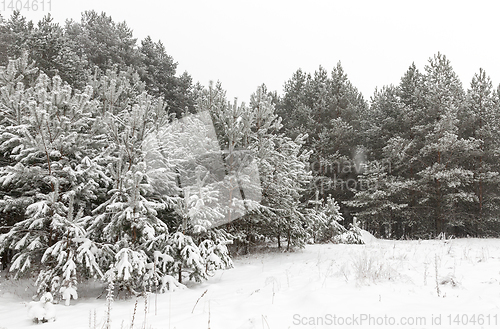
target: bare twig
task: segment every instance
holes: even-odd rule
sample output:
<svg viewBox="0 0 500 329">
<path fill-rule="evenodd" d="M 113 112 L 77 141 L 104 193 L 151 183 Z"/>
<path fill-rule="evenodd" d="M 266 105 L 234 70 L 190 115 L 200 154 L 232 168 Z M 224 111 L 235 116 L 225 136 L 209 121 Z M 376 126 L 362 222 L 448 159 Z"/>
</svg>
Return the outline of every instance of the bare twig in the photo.
<svg viewBox="0 0 500 329">
<path fill-rule="evenodd" d="M 435 257 L 435 273 L 436 289 L 438 297 L 440 297 L 440 291 L 438 277 L 438 258 L 436 254 Z"/>
<path fill-rule="evenodd" d="M 130 328 L 133 329 L 134 325 L 135 317 L 137 309 L 138 303 L 138 298 L 137 298 L 135 303 L 134 308 L 131 324 Z"/>
<path fill-rule="evenodd" d="M 197 305 L 200 299 L 207 293 L 208 289 L 207 288 L 197 300 L 192 310 L 192 314 L 194 312 L 195 308 Z"/>
<path fill-rule="evenodd" d="M 210 319 L 211 315 L 210 308 L 210 299 L 208 302 L 208 308 L 209 312 L 208 317 L 208 329 L 210 329 Z"/>
</svg>

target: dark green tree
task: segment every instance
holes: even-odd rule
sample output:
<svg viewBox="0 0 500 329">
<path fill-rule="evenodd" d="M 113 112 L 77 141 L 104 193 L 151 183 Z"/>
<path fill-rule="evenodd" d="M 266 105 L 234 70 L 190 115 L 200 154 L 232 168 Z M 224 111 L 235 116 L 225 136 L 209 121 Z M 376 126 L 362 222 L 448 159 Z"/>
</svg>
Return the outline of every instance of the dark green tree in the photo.
<svg viewBox="0 0 500 329">
<path fill-rule="evenodd" d="M 475 234 L 488 234 L 498 228 L 497 216 L 499 208 L 499 188 L 500 178 L 498 160 L 500 136 L 500 132 L 499 128 L 500 120 L 499 114 L 495 102 L 495 93 L 493 89 L 491 79 L 486 75 L 485 70 L 481 69 L 474 75 L 467 93 L 464 119 L 462 123 L 464 135 L 477 139 L 480 143 L 479 149 L 473 160 L 470 164 L 470 168 L 474 171 L 474 182 L 477 201 L 474 208 L 469 210 L 477 220 L 471 231 Z"/>
</svg>

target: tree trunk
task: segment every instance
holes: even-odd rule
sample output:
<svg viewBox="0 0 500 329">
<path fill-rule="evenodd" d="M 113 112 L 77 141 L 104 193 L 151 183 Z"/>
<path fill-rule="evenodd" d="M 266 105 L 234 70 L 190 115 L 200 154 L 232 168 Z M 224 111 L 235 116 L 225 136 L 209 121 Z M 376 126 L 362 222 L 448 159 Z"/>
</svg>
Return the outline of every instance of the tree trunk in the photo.
<svg viewBox="0 0 500 329">
<path fill-rule="evenodd" d="M 290 249 L 291 243 L 291 237 L 290 230 L 292 229 L 288 228 L 287 233 L 287 251 L 291 250 Z"/>
<path fill-rule="evenodd" d="M 443 233 L 444 229 L 444 218 L 442 212 L 442 203 L 441 184 L 440 179 L 436 179 L 436 190 L 437 198 L 436 203 L 437 201 L 436 209 L 437 213 L 436 220 L 436 235 Z M 438 155 L 437 162 L 439 165 L 441 162 L 441 153 L 442 152 L 438 151 Z"/>
<path fill-rule="evenodd" d="M 182 283 L 182 266 L 183 265 L 179 264 L 178 273 L 178 282 L 181 283 Z"/>
</svg>

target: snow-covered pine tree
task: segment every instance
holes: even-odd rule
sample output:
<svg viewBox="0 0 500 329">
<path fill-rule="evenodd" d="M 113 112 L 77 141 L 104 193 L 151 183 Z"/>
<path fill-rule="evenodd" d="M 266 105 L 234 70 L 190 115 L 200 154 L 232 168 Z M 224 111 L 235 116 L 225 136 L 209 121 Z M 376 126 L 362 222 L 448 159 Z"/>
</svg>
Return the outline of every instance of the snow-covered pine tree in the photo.
<svg viewBox="0 0 500 329">
<path fill-rule="evenodd" d="M 103 274 L 97 261 L 99 254 L 99 249 L 94 242 L 87 238 L 84 228 L 84 223 L 87 218 L 82 218 L 84 209 L 80 209 L 75 216 L 73 210 L 74 200 L 72 196 L 66 209 L 62 204 L 59 205 L 62 214 L 67 213 L 66 217 L 60 216 L 54 216 L 53 226 L 65 231 L 62 238 L 53 245 L 46 249 L 40 261 L 43 267 L 39 274 L 36 282 L 37 290 L 39 294 L 49 290 L 56 298 L 64 300 L 66 305 L 69 305 L 71 298 L 78 299 L 77 288 L 78 283 L 88 278 L 93 277 L 102 278 Z M 54 203 L 54 197 L 57 193 L 51 193 L 48 201 Z M 35 211 L 39 211 L 40 205 L 34 204 L 28 208 L 37 206 Z"/>
<path fill-rule="evenodd" d="M 427 217 L 428 211 L 423 209 L 417 202 L 422 196 L 420 191 L 416 186 L 417 173 L 427 165 L 421 158 L 420 149 L 424 146 L 430 117 L 426 115 L 426 102 L 424 98 L 424 81 L 423 76 L 413 63 L 404 74 L 399 85 L 395 86 L 391 85 L 376 90 L 372 98 L 369 113 L 363 120 L 361 131 L 365 139 L 364 143 L 368 150 L 369 159 L 366 163 L 366 169 L 358 178 L 358 191 L 353 199 L 346 202 L 357 215 L 364 228 L 369 231 L 381 236 L 401 237 L 405 236 L 422 237 L 432 230 L 431 220 L 423 220 Z M 387 205 L 386 209 L 380 209 Z"/>
<path fill-rule="evenodd" d="M 188 229 L 195 234 L 202 233 L 211 228 L 219 225 L 225 218 L 226 212 L 222 184 L 225 178 L 225 168 L 220 148 L 212 121 L 208 112 L 204 111 L 197 114 L 182 118 L 180 122 L 185 133 L 179 139 L 182 144 L 181 149 L 184 151 L 180 158 L 176 159 L 179 168 L 180 184 L 182 188 L 183 202 L 179 212 L 185 220 L 182 230 L 186 233 Z"/>
<path fill-rule="evenodd" d="M 302 246 L 308 238 L 304 223 L 305 219 L 301 211 L 301 205 L 300 198 L 302 193 L 312 177 L 308 169 L 308 163 L 311 152 L 303 150 L 308 135 L 299 135 L 293 140 L 277 132 L 281 129 L 281 120 L 274 112 L 274 106 L 271 102 L 270 97 L 264 93 L 262 87 L 258 89 L 251 97 L 250 108 L 255 114 L 254 133 L 252 137 L 253 143 L 252 147 L 255 151 L 261 183 L 263 199 L 262 206 L 275 215 L 265 220 L 264 229 L 277 239 L 279 248 L 283 237 L 287 242 L 287 249 L 294 245 Z"/>
<path fill-rule="evenodd" d="M 114 169 L 110 165 L 110 170 L 114 175 L 116 187 L 110 191 L 110 198 L 94 210 L 95 218 L 89 229 L 89 233 L 99 241 L 106 243 L 116 243 L 124 241 L 133 245 L 141 245 L 152 239 L 155 235 L 164 233 L 168 231 L 167 226 L 157 218 L 157 211 L 166 207 L 164 203 L 148 199 L 143 195 L 149 192 L 150 186 L 147 182 L 147 176 L 145 172 L 146 165 L 142 162 L 132 166 L 130 170 L 124 173 L 119 169 L 123 169 L 123 164 L 119 162 Z"/>
<path fill-rule="evenodd" d="M 93 159 L 97 156 L 100 142 L 94 138 L 94 116 L 96 109 L 96 103 L 90 99 L 93 90 L 89 87 L 82 92 L 74 91 L 56 75 L 52 80 L 42 73 L 37 78 L 34 83 L 26 88 L 20 80 L 15 89 L 11 88 L 12 84 L 6 83 L 2 86 L 2 119 L 0 148 L 4 156 L 9 158 L 9 164 L 0 169 L 0 182 L 4 188 L 9 190 L 0 202 L 1 211 L 7 212 L 15 210 L 23 214 L 22 219 L 6 234 L 2 236 L 0 250 L 13 249 L 15 254 L 10 271 L 15 271 L 17 276 L 25 272 L 33 264 L 32 270 L 39 270 L 53 265 L 48 257 L 43 258 L 48 248 L 54 247 L 66 238 L 65 246 L 69 248 L 69 241 L 74 238 L 82 238 L 84 234 L 84 214 L 102 192 L 101 183 L 106 184 L 102 169 Z M 39 278 L 40 288 L 50 283 L 54 277 L 61 274 L 57 270 L 42 273 Z M 6 70 L 22 72 L 24 66 L 16 64 Z M 39 264 L 42 257 L 48 264 Z M 78 220 L 72 220 L 79 211 Z M 17 77 L 11 71 L 10 76 Z M 68 226 L 68 219 L 73 223 Z M 72 274 L 67 277 L 72 281 Z M 79 241 L 74 248 L 83 242 Z M 92 269 L 91 261 L 88 266 Z"/>
<path fill-rule="evenodd" d="M 133 166 L 131 170 L 125 173 L 121 179 L 121 188 L 112 190 L 110 199 L 95 210 L 97 215 L 89 229 L 90 235 L 97 238 L 104 246 L 103 250 L 108 254 L 102 259 L 104 268 L 115 268 L 116 286 L 128 293 L 137 294 L 143 292 L 149 283 L 145 277 L 148 264 L 153 262 L 152 258 L 147 255 L 143 246 L 160 234 L 168 233 L 168 227 L 157 216 L 157 211 L 164 208 L 164 204 L 153 200 L 149 200 L 141 194 L 147 194 L 149 186 L 143 182 L 147 179 L 141 169 L 147 168 L 143 162 Z"/>
<path fill-rule="evenodd" d="M 475 219 L 471 224 L 469 233 L 482 234 L 489 234 L 497 231 L 499 226 L 497 213 L 500 208 L 500 196 L 498 188 L 500 181 L 500 168 L 498 161 L 500 134 L 499 126 L 500 122 L 500 117 L 498 113 L 498 108 L 495 103 L 495 93 L 493 89 L 491 80 L 482 68 L 474 75 L 467 93 L 466 100 L 465 113 L 462 126 L 466 127 L 465 136 L 475 138 L 480 141 L 479 152 L 473 156 L 473 160 L 469 169 L 472 169 L 474 173 L 474 188 L 477 198 L 477 209 L 474 215 Z"/>
<path fill-rule="evenodd" d="M 214 271 L 220 269 L 233 268 L 233 263 L 229 255 L 227 245 L 233 242 L 231 238 L 224 230 L 216 229 L 212 229 L 203 237 L 199 246 L 201 257 L 203 258 L 205 265 L 205 273 L 210 276 L 213 275 Z"/>
<path fill-rule="evenodd" d="M 171 235 L 160 235 L 148 244 L 148 250 L 154 251 L 155 257 L 155 266 L 158 273 L 154 273 L 160 281 L 164 276 L 174 276 L 180 284 L 186 276 L 192 280 L 199 281 L 206 279 L 205 262 L 201 255 L 200 250 L 196 245 L 191 237 L 180 232 L 176 232 Z"/>
<path fill-rule="evenodd" d="M 241 217 L 260 200 L 260 185 L 255 165 L 252 161 L 253 153 L 249 146 L 250 131 L 253 120 L 253 115 L 244 104 L 239 105 L 235 100 L 232 104 L 226 101 L 225 94 L 220 85 L 211 85 L 203 91 L 198 101 L 198 111 L 205 111 L 210 114 L 219 145 L 218 156 L 222 163 L 216 163 L 223 170 L 218 179 L 219 198 L 218 203 L 224 216 L 218 225 L 229 223 Z"/>
<path fill-rule="evenodd" d="M 153 261 L 145 252 L 145 244 L 157 236 L 168 232 L 168 226 L 158 218 L 158 212 L 172 205 L 173 201 L 168 193 L 172 184 L 171 180 L 175 177 L 168 167 L 160 167 L 147 161 L 143 147 L 144 143 L 152 142 L 146 137 L 155 132 L 158 122 L 164 122 L 163 106 L 161 100 L 156 100 L 144 93 L 141 94 L 125 103 L 134 103 L 129 107 L 110 108 L 103 114 L 107 129 L 108 151 L 106 155 L 107 173 L 112 182 L 112 189 L 108 191 L 108 199 L 92 211 L 94 217 L 88 229 L 91 237 L 107 247 L 103 248 L 111 254 L 106 257 L 107 263 L 103 265 L 106 269 L 112 267 L 116 269 L 116 285 L 125 290 L 134 294 L 139 293 L 145 288 L 143 283 L 147 265 Z M 112 95 L 118 83 L 111 81 L 102 88 L 110 89 L 101 92 L 102 95 Z M 158 182 L 158 178 L 167 178 L 163 185 Z M 127 84 L 122 82 L 121 86 Z"/>
<path fill-rule="evenodd" d="M 264 92 L 264 88 L 260 87 L 251 97 L 250 106 L 231 104 L 224 105 L 223 101 L 216 101 L 217 90 L 208 89 L 203 103 L 211 112 L 221 145 L 226 150 L 225 159 L 228 179 L 236 184 L 226 184 L 226 191 L 235 191 L 229 198 L 231 204 L 236 204 L 236 200 L 243 200 L 242 204 L 246 215 L 227 226 L 237 241 L 247 243 L 262 238 L 276 239 L 281 247 L 281 239 L 287 239 L 288 248 L 295 244 L 300 245 L 307 239 L 302 223 L 305 219 L 300 211 L 300 193 L 311 178 L 307 168 L 307 163 L 310 153 L 302 150 L 306 136 L 299 135 L 294 141 L 278 133 L 281 128 L 281 120 L 274 112 L 274 106 L 269 95 Z M 245 162 L 240 160 L 246 157 L 241 156 L 245 151 L 249 152 Z M 234 188 L 238 182 L 239 191 Z M 238 168 L 246 168 L 246 171 Z"/>
<path fill-rule="evenodd" d="M 319 232 L 321 239 L 331 241 L 336 236 L 340 235 L 346 231 L 344 227 L 339 223 L 344 220 L 343 216 L 340 211 L 340 207 L 336 201 L 330 195 L 326 198 L 324 206 L 321 210 L 321 214 L 322 213 L 326 219 L 324 226 L 320 228 L 317 232 Z"/>
<path fill-rule="evenodd" d="M 366 169 L 360 176 L 358 180 L 360 183 L 353 200 L 343 202 L 354 210 L 357 217 L 368 231 L 374 232 L 377 236 L 388 237 L 393 237 L 393 226 L 397 225 L 399 220 L 405 217 L 406 213 L 404 211 L 408 208 L 407 191 L 415 183 L 409 179 L 404 179 L 391 175 L 390 170 L 377 161 L 373 161 L 366 164 Z M 405 223 L 411 226 L 415 223 Z M 392 142 L 396 141 L 393 138 Z M 422 227 L 425 224 L 421 223 Z M 397 152 L 395 154 L 402 154 Z M 391 162 L 395 165 L 397 163 Z"/>
<path fill-rule="evenodd" d="M 315 207 L 306 210 L 308 221 L 308 231 L 314 243 L 321 243 L 328 242 L 352 244 L 363 244 L 360 228 L 356 225 L 351 225 L 349 231 L 339 223 L 344 220 L 337 202 L 329 195 L 324 202 L 319 200 L 315 200 L 311 202 Z"/>
<path fill-rule="evenodd" d="M 470 224 L 466 209 L 477 201 L 477 197 L 472 189 L 474 174 L 468 166 L 467 162 L 479 151 L 480 141 L 471 137 L 466 139 L 459 137 L 458 123 L 464 97 L 462 86 L 445 55 L 439 54 L 430 59 L 426 68 L 425 83 L 427 104 L 426 111 L 431 120 L 426 127 L 425 145 L 420 150 L 421 161 L 425 162 L 428 166 L 419 172 L 418 189 L 424 193 L 421 205 L 430 209 L 436 235 L 443 233 L 459 233 L 454 230 L 467 230 Z"/>
<path fill-rule="evenodd" d="M 16 139 L 28 112 L 28 111 L 21 101 L 24 97 L 25 90 L 25 80 L 33 78 L 37 70 L 33 64 L 29 63 L 27 52 L 20 57 L 9 61 L 6 67 L 0 67 L 0 107 L 2 110 L 0 114 L 0 131 L 2 142 L 0 145 L 0 167 L 4 167 L 8 166 L 12 163 L 10 159 L 10 151 L 20 146 L 20 138 Z M 0 206 L 2 211 L 2 215 L 0 219 L 0 227 L 4 227 L 0 232 L 5 232 L 17 222 L 23 219 L 26 207 L 31 203 L 31 198 L 27 197 L 14 199 L 8 197 L 12 189 L 8 185 L 1 184 L 0 187 Z M 10 253 L 7 248 L 0 245 L 0 255 L 6 255 Z M 7 196 L 7 201 L 3 200 L 3 196 Z M 12 143 L 4 143 L 7 139 Z M 9 261 L 5 257 L 2 261 Z M 8 131 L 12 129 L 14 133 Z"/>
<path fill-rule="evenodd" d="M 178 274 L 178 281 L 182 283 L 182 272 L 188 272 L 188 276 L 190 280 L 194 280 L 198 282 L 202 281 L 202 279 L 206 279 L 206 275 L 205 271 L 204 262 L 199 249 L 195 244 L 190 236 L 187 236 L 178 231 L 172 235 L 170 243 L 173 252 L 174 264 L 174 268 Z"/>
<path fill-rule="evenodd" d="M 169 286 L 172 280 L 176 280 L 173 282 L 179 282 L 171 275 L 176 275 L 174 267 L 174 258 L 170 255 L 173 255 L 173 251 L 169 243 L 171 234 L 164 233 L 157 236 L 153 239 L 147 242 L 145 246 L 146 253 L 151 256 L 152 254 L 152 261 L 146 265 L 147 275 L 146 273 L 145 280 L 147 281 L 151 291 L 158 292 L 164 292 L 173 288 Z"/>
<path fill-rule="evenodd" d="M 159 153 L 160 158 L 164 157 L 166 166 L 174 167 L 178 174 L 179 191 L 183 198 L 177 199 L 176 213 L 182 218 L 183 222 L 172 235 L 163 235 L 156 238 L 154 243 L 148 245 L 148 250 L 154 251 L 155 257 L 160 263 L 162 270 L 156 269 L 157 282 L 162 282 L 165 275 L 171 276 L 175 275 L 180 282 L 184 276 L 179 274 L 179 269 L 198 281 L 204 277 L 199 274 L 199 266 L 193 266 L 189 260 L 182 260 L 183 255 L 199 253 L 194 242 L 186 235 L 191 235 L 197 241 L 208 235 L 212 235 L 216 226 L 225 219 L 227 211 L 227 203 L 223 196 L 224 191 L 222 185 L 225 179 L 225 168 L 214 128 L 208 112 L 201 112 L 194 115 L 188 115 L 178 120 L 174 120 L 161 128 L 158 134 L 152 135 L 148 145 L 153 151 L 151 155 Z M 226 239 L 215 240 L 216 246 L 212 246 L 208 252 L 201 256 L 199 263 L 208 266 L 207 261 L 211 254 L 219 252 L 222 259 L 229 264 L 227 249 L 222 245 Z M 182 236 L 186 246 L 191 251 L 181 252 L 173 241 L 178 241 Z M 175 261 L 168 261 L 168 267 L 165 258 L 174 257 Z M 202 244 L 209 244 L 208 240 L 203 240 Z M 216 263 L 220 269 L 222 264 Z"/>
</svg>

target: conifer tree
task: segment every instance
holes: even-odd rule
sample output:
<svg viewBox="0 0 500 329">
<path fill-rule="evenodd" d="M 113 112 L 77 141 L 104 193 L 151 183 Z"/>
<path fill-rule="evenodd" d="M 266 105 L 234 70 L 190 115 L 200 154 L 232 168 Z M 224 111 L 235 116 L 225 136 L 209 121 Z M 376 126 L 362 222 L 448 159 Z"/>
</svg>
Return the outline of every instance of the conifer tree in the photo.
<svg viewBox="0 0 500 329">
<path fill-rule="evenodd" d="M 3 197 L 0 203 L 3 211 L 8 212 L 15 210 L 25 215 L 1 239 L 1 250 L 13 249 L 15 254 L 10 270 L 17 276 L 32 268 L 41 270 L 38 280 L 38 290 L 51 286 L 54 279 L 61 276 L 60 284 L 66 288 L 75 284 L 76 272 L 86 271 L 88 275 L 81 273 L 77 274 L 86 277 L 98 271 L 90 246 L 85 239 L 85 212 L 102 191 L 100 187 L 102 169 L 93 162 L 97 152 L 93 148 L 100 143 L 92 144 L 94 121 L 92 117 L 96 110 L 96 104 L 91 100 L 92 88 L 86 88 L 84 93 L 74 91 L 57 76 L 50 79 L 43 73 L 38 76 L 33 85 L 23 86 L 21 73 L 28 73 L 27 57 L 9 62 L 8 67 L 0 72 L 2 79 L 2 108 L 1 145 L 3 154 L 9 158 L 9 163 L 0 169 L 0 181 L 3 187 L 11 191 Z M 66 254 L 63 258 L 56 254 Z M 36 263 L 41 258 L 43 263 Z"/>
<path fill-rule="evenodd" d="M 496 219 L 499 197 L 498 193 L 499 175 L 499 168 L 495 154 L 497 154 L 498 142 L 500 137 L 498 128 L 499 120 L 498 112 L 495 103 L 494 92 L 491 80 L 486 74 L 484 70 L 480 69 L 474 76 L 467 92 L 465 114 L 463 122 L 464 130 L 464 135 L 477 139 L 480 143 L 478 152 L 474 156 L 472 164 L 469 164 L 469 168 L 474 171 L 474 189 L 477 197 L 476 210 L 468 209 L 477 221 L 469 231 L 475 234 L 483 234 L 497 227 Z"/>
<path fill-rule="evenodd" d="M 470 187 L 473 182 L 473 172 L 465 166 L 464 160 L 470 158 L 479 148 L 479 141 L 473 138 L 463 139 L 458 136 L 459 113 L 464 97 L 463 89 L 446 56 L 439 54 L 430 59 L 426 69 L 425 83 L 426 99 L 426 114 L 430 121 L 425 127 L 425 146 L 420 150 L 420 154 L 427 166 L 417 174 L 420 176 L 419 183 L 424 194 L 422 204 L 430 207 L 435 226 L 436 234 L 450 231 L 450 227 L 463 228 L 468 224 L 467 205 L 475 202 L 476 195 L 471 191 Z"/>
<path fill-rule="evenodd" d="M 313 182 L 310 187 L 305 193 L 304 199 L 312 199 L 318 189 L 323 199 L 330 194 L 341 203 L 345 215 L 350 221 L 349 210 L 342 201 L 350 199 L 353 195 L 353 191 L 345 186 L 346 181 L 356 182 L 358 172 L 354 164 L 357 151 L 364 142 L 362 138 L 366 137 L 360 133 L 361 123 L 366 111 L 366 104 L 362 96 L 349 81 L 339 61 L 330 74 L 325 69 L 321 67 L 313 74 L 305 74 L 299 69 L 285 85 L 285 93 L 278 106 L 278 114 L 284 118 L 284 133 L 291 138 L 307 133 L 308 137 L 304 146 L 314 151 L 310 158 L 311 168 L 314 174 Z"/>
</svg>

